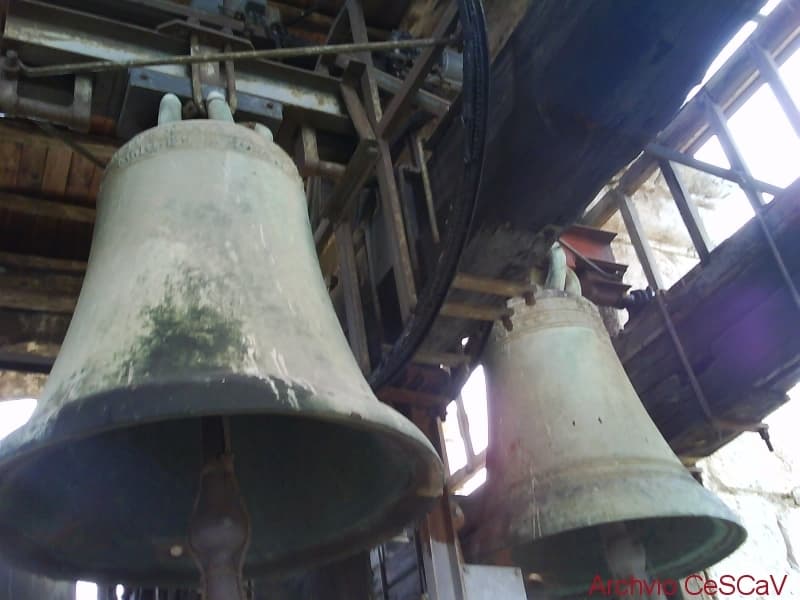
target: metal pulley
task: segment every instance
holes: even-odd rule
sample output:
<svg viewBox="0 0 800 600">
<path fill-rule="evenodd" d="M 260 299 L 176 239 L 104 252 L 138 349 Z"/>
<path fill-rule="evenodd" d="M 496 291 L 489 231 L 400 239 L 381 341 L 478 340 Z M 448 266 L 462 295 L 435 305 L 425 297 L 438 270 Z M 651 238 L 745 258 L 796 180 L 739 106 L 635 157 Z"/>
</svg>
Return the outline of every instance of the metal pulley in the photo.
<svg viewBox="0 0 800 600">
<path fill-rule="evenodd" d="M 435 450 L 415 425 L 377 400 L 358 368 L 333 309 L 319 269 L 301 180 L 291 159 L 266 135 L 223 120 L 178 121 L 180 105 L 162 104 L 162 124 L 135 137 L 113 156 L 101 188 L 91 253 L 81 295 L 64 343 L 31 421 L 0 443 L 0 553 L 35 571 L 55 577 L 126 583 L 184 584 L 198 581 L 195 561 L 204 569 L 237 568 L 249 576 L 282 572 L 344 556 L 391 535 L 423 513 L 443 489 L 443 469 Z M 212 428 L 224 423 L 225 434 L 207 433 Z"/>
<path fill-rule="evenodd" d="M 533 307 L 521 301 L 514 303 L 513 330 L 496 326 L 484 354 L 489 406 L 490 442 L 487 460 L 488 478 L 482 507 L 471 515 L 478 524 L 465 543 L 468 559 L 518 565 L 554 593 L 586 593 L 596 575 L 616 579 L 630 564 L 637 567 L 623 576 L 682 577 L 722 560 L 744 541 L 746 534 L 736 517 L 721 501 L 694 480 L 669 447 L 646 412 L 623 369 L 594 304 L 561 291 L 546 290 L 537 293 Z"/>
</svg>

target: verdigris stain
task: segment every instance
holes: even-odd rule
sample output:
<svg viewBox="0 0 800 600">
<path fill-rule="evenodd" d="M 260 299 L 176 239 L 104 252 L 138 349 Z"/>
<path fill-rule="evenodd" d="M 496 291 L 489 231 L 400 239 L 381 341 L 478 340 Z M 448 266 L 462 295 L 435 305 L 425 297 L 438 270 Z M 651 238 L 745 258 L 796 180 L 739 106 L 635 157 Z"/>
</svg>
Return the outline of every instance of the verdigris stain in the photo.
<svg viewBox="0 0 800 600">
<path fill-rule="evenodd" d="M 245 358 L 247 351 L 241 320 L 221 311 L 220 307 L 226 306 L 222 294 L 224 284 L 199 273 L 184 272 L 178 284 L 168 280 L 162 300 L 157 304 L 143 308 L 140 314 L 144 324 L 144 333 L 138 336 L 121 366 L 120 379 L 123 381 L 132 375 L 154 377 L 173 375 L 179 372 L 227 368 L 240 364 Z"/>
</svg>

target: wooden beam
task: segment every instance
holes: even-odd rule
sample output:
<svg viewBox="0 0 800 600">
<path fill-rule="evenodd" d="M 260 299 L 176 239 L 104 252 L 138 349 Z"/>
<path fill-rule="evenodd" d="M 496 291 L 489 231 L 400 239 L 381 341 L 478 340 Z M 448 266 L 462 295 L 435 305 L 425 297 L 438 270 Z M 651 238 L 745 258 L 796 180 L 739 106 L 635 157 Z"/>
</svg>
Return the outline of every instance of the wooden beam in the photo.
<svg viewBox="0 0 800 600">
<path fill-rule="evenodd" d="M 420 408 L 430 408 L 441 410 L 449 403 L 450 399 L 445 396 L 422 391 L 393 387 L 383 387 L 377 393 L 379 399 L 385 403 L 392 405 L 403 405 L 412 406 Z"/>
<path fill-rule="evenodd" d="M 14 121 L 6 119 L 0 119 L 0 139 L 26 144 L 36 143 L 69 149 L 63 142 L 42 132 L 39 128 L 31 124 L 19 121 Z M 93 136 L 79 134 L 72 132 L 64 132 L 76 142 L 80 144 L 98 158 L 107 160 L 111 158 L 119 147 L 113 140 L 106 140 Z"/>
<path fill-rule="evenodd" d="M 70 320 L 70 315 L 39 312 L 0 309 L 0 347 L 4 347 L 31 342 L 42 344 L 61 344 L 66 333 Z"/>
<path fill-rule="evenodd" d="M 57 313 L 58 314 L 71 314 L 74 310 L 82 283 L 82 278 L 72 275 L 34 273 L 25 275 L 1 273 L 0 278 L 0 308 Z"/>
<path fill-rule="evenodd" d="M 0 208 L 17 213 L 46 218 L 73 221 L 84 223 L 93 224 L 95 220 L 95 210 L 91 208 L 46 200 L 38 198 L 5 192 L 0 192 Z"/>
<path fill-rule="evenodd" d="M 4 267 L 17 271 L 43 271 L 81 274 L 85 272 L 87 266 L 86 262 L 18 254 L 4 252 L 0 252 L 0 266 Z"/>
<path fill-rule="evenodd" d="M 48 374 L 52 368 L 55 358 L 36 354 L 11 352 L 0 350 L 0 370 L 15 371 L 19 372 Z"/>
<path fill-rule="evenodd" d="M 535 287 L 533 284 L 521 282 L 481 277 L 476 276 L 463 273 L 458 273 L 453 281 L 452 287 L 456 289 L 504 297 L 522 297 L 534 293 Z"/>
<path fill-rule="evenodd" d="M 335 237 L 337 250 L 340 279 L 344 295 L 348 341 L 359 366 L 364 373 L 368 373 L 370 368 L 370 358 L 358 274 L 352 232 L 349 221 L 345 221 L 336 226 Z"/>
<path fill-rule="evenodd" d="M 514 310 L 506 307 L 485 306 L 462 303 L 450 302 L 446 302 L 442 307 L 439 313 L 442 316 L 463 319 L 483 321 L 495 321 L 513 316 Z"/>
</svg>

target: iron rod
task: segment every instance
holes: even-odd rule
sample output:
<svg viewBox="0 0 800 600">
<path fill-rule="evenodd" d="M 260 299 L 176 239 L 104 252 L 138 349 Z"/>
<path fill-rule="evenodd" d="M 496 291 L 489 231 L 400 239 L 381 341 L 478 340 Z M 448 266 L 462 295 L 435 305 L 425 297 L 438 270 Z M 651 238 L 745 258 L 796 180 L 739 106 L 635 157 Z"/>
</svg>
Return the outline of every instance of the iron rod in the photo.
<svg viewBox="0 0 800 600">
<path fill-rule="evenodd" d="M 424 38 L 408 40 L 320 45 L 286 48 L 209 53 L 193 55 L 174 55 L 122 61 L 92 61 L 40 67 L 31 67 L 22 65 L 22 70 L 25 75 L 32 78 L 71 74 L 104 72 L 139 67 L 170 65 L 192 65 L 204 63 L 243 60 L 270 60 L 345 53 L 386 51 L 411 48 L 423 48 L 449 45 L 455 39 L 451 37 L 443 38 Z"/>
<path fill-rule="evenodd" d="M 656 143 L 651 143 L 645 148 L 645 153 L 655 158 L 657 163 L 659 159 L 677 163 L 741 185 L 749 180 L 740 172 L 715 165 L 697 159 L 689 155 Z M 752 178 L 751 184 L 759 190 L 775 196 L 783 192 L 783 188 Z"/>
<path fill-rule="evenodd" d="M 773 258 L 775 264 L 797 309 L 800 310 L 800 294 L 777 246 L 767 224 L 763 213 L 764 205 L 763 199 L 757 190 L 750 172 L 746 165 L 729 129 L 726 118 L 722 110 L 708 94 L 705 99 L 711 123 L 712 130 L 714 130 L 725 153 L 731 165 L 738 168 L 745 176 L 745 181 L 740 184 L 753 209 L 757 221 L 761 229 Z"/>
</svg>

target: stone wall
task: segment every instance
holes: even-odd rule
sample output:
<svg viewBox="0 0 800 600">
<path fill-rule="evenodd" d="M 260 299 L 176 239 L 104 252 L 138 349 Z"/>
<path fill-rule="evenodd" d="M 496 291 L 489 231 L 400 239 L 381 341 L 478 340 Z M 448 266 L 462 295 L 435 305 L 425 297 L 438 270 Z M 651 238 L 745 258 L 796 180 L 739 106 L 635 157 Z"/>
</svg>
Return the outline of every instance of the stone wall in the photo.
<svg viewBox="0 0 800 600">
<path fill-rule="evenodd" d="M 800 385 L 790 395 L 793 399 L 766 419 L 775 451 L 771 454 L 757 433 L 745 433 L 699 464 L 705 485 L 722 498 L 740 517 L 748 532 L 748 539 L 738 551 L 708 571 L 708 576 L 717 580 L 725 574 L 736 576 L 751 575 L 757 579 L 768 579 L 771 574 L 779 583 L 784 575 L 788 576 L 780 598 L 800 598 L 800 447 L 800 438 L 797 428 L 800 423 Z M 633 198 L 666 286 L 671 285 L 697 264 L 698 259 L 679 214 L 661 177 L 657 176 L 646 183 Z M 711 240 L 720 243 L 751 217 L 753 213 L 737 186 L 694 171 L 678 170 L 679 174 L 699 212 Z M 620 216 L 616 215 L 605 227 L 620 233 L 612 246 L 617 262 L 631 265 L 625 280 L 636 288 L 645 288 L 647 283 Z M 764 594 L 735 594 L 729 597 L 718 594 L 718 598 L 767 598 Z M 742 592 L 749 592 L 753 582 L 744 578 Z M 619 312 L 621 321 L 627 320 L 627 313 Z"/>
</svg>

